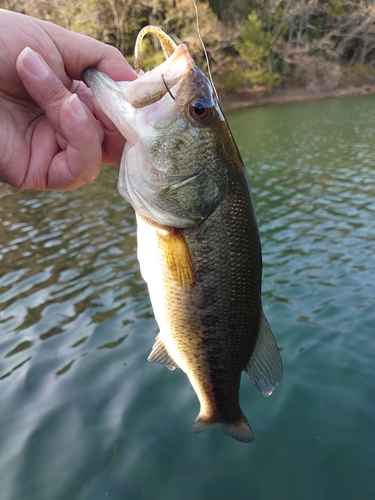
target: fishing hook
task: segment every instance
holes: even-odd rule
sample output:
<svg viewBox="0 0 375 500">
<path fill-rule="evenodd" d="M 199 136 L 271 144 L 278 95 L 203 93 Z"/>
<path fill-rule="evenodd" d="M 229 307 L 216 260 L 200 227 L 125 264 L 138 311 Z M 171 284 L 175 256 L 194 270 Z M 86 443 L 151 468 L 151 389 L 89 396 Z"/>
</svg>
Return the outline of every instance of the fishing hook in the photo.
<svg viewBox="0 0 375 500">
<path fill-rule="evenodd" d="M 175 98 L 172 94 L 169 88 L 168 87 L 166 82 L 164 78 L 164 76 L 162 73 L 161 78 L 162 76 L 162 80 L 168 92 L 172 98 L 174 101 L 175 99 Z"/>
</svg>

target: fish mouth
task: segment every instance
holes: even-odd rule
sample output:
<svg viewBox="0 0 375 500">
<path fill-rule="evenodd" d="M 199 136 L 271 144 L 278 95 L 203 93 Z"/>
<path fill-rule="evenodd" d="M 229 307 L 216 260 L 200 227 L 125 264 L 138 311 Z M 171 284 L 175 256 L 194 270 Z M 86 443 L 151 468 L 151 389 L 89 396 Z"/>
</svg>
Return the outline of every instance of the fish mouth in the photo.
<svg viewBox="0 0 375 500">
<path fill-rule="evenodd" d="M 137 122 L 136 115 L 138 110 L 149 107 L 147 111 L 147 120 L 150 124 L 157 117 L 160 125 L 161 117 L 156 115 L 162 114 L 169 121 L 175 116 L 179 107 L 178 90 L 186 79 L 190 79 L 191 72 L 194 71 L 195 65 L 185 44 L 181 44 L 174 51 L 163 63 L 152 70 L 139 76 L 136 80 L 116 82 L 107 75 L 93 68 L 86 69 L 82 74 L 83 81 L 91 90 L 97 104 L 105 114 L 114 124 L 127 141 L 134 145 L 138 139 L 138 131 L 134 124 Z M 174 105 L 170 107 L 165 105 L 163 99 L 166 95 Z M 150 106 L 155 103 L 157 109 Z"/>
<path fill-rule="evenodd" d="M 129 85 L 131 91 L 130 102 L 133 108 L 142 108 L 161 100 L 168 92 L 174 101 L 176 99 L 171 90 L 174 87 L 190 74 L 193 68 L 194 63 L 185 44 L 180 44 L 175 50 L 161 65 L 142 75 L 136 80 Z"/>
<path fill-rule="evenodd" d="M 136 109 L 142 108 L 161 100 L 168 92 L 174 100 L 175 98 L 171 89 L 187 76 L 194 68 L 195 64 L 190 55 L 188 49 L 185 44 L 180 44 L 175 50 L 163 63 L 152 70 L 141 75 L 135 80 L 128 82 L 116 82 L 103 73 L 93 68 L 86 69 L 82 74 L 82 78 L 84 82 L 92 91 L 95 96 L 98 92 L 98 87 L 103 86 L 113 93 L 117 94 L 133 108 Z"/>
</svg>

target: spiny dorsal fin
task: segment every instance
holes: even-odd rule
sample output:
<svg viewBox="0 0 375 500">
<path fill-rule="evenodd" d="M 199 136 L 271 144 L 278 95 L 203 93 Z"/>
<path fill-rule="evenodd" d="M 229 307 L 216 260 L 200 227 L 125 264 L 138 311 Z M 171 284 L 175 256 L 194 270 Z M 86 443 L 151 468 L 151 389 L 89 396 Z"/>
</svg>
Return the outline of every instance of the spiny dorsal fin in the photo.
<svg viewBox="0 0 375 500">
<path fill-rule="evenodd" d="M 157 363 L 164 364 L 168 369 L 173 370 L 179 366 L 176 363 L 171 357 L 168 352 L 163 342 L 158 335 L 148 358 L 148 361 Z"/>
<path fill-rule="evenodd" d="M 282 363 L 278 347 L 270 327 L 262 310 L 259 324 L 257 340 L 253 351 L 249 361 L 244 370 L 250 378 L 254 384 L 262 393 L 266 397 L 272 394 L 273 390 L 280 381 L 283 373 Z"/>
</svg>

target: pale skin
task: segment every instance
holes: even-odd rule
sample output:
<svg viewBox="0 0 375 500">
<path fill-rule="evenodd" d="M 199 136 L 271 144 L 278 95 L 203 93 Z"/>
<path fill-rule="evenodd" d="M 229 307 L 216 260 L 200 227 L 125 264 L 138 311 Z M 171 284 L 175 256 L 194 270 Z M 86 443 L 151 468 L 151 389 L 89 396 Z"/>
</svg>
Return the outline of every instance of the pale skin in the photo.
<svg viewBox="0 0 375 500">
<path fill-rule="evenodd" d="M 90 66 L 106 73 L 114 80 L 133 80 L 138 76 L 116 49 L 86 36 L 71 32 L 53 24 L 12 12 L 0 9 L 0 182 L 5 182 L 18 189 L 74 189 L 98 177 L 102 164 L 119 166 L 124 139 L 111 122 L 98 108 L 94 108 L 91 92 L 81 80 L 82 71 Z"/>
</svg>

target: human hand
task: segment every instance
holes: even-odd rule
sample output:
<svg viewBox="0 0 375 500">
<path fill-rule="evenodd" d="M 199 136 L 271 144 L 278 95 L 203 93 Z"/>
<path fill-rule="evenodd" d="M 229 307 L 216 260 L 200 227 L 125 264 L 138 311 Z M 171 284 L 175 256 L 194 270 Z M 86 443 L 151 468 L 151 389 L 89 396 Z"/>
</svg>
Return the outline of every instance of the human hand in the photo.
<svg viewBox="0 0 375 500">
<path fill-rule="evenodd" d="M 111 122 L 100 110 L 94 109 L 91 92 L 81 80 L 82 70 L 93 66 L 116 80 L 132 80 L 136 78 L 136 74 L 117 49 L 86 36 L 71 32 L 53 24 L 12 12 L 0 9 L 0 180 L 20 189 L 72 189 L 98 177 L 101 164 L 119 165 L 124 145 L 124 139 Z"/>
</svg>

